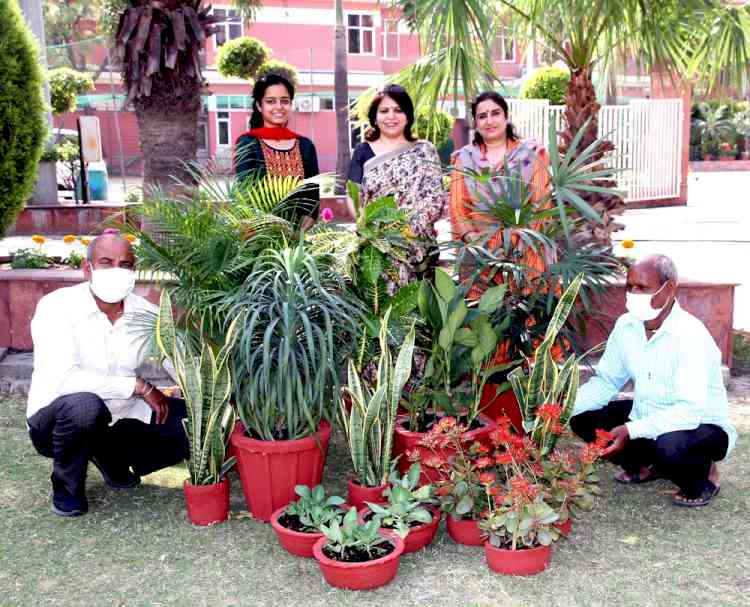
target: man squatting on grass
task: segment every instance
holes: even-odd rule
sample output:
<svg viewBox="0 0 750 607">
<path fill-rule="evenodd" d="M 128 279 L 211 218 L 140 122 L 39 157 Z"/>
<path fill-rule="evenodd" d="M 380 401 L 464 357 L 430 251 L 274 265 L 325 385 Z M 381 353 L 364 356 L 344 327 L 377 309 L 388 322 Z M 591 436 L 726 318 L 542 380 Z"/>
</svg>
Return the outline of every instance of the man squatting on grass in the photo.
<svg viewBox="0 0 750 607">
<path fill-rule="evenodd" d="M 725 458 L 736 442 L 736 431 L 729 421 L 727 397 L 722 378 L 720 352 L 709 332 L 699 320 L 681 308 L 675 297 L 678 285 L 678 275 L 674 263 L 665 255 L 653 255 L 640 261 L 631 267 L 627 275 L 626 312 L 619 318 L 610 337 L 595 376 L 579 390 L 571 421 L 571 429 L 585 441 L 593 441 L 597 427 L 611 431 L 615 438 L 605 452 L 611 461 L 623 467 L 614 479 L 625 484 L 637 484 L 663 477 L 671 480 L 679 489 L 672 498 L 674 504 L 688 507 L 706 505 L 719 491 L 720 476 L 716 462 Z M 633 400 L 611 400 L 628 380 L 633 380 L 635 387 Z"/>
<path fill-rule="evenodd" d="M 140 482 L 140 476 L 177 463 L 189 456 L 189 445 L 181 421 L 186 414 L 184 401 L 167 398 L 160 390 L 135 374 L 147 354 L 142 333 L 138 328 L 138 315 L 156 313 L 157 307 L 133 293 L 135 258 L 130 243 L 113 231 L 92 240 L 82 269 L 87 282 L 53 291 L 39 301 L 31 325 L 34 348 L 34 366 L 27 408 L 27 422 L 32 443 L 41 455 L 52 458 L 52 512 L 62 516 L 77 516 L 88 512 L 85 483 L 89 460 L 98 467 L 107 485 L 117 489 L 131 488 Z"/>
</svg>

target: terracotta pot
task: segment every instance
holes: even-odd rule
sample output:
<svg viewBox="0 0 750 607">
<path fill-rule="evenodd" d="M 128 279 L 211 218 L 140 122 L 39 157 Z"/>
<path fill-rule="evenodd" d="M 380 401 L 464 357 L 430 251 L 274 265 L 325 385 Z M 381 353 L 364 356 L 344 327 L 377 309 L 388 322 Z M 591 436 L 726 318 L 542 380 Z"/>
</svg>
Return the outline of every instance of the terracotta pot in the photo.
<svg viewBox="0 0 750 607">
<path fill-rule="evenodd" d="M 207 485 L 192 485 L 186 479 L 183 485 L 187 508 L 188 517 L 193 525 L 208 525 L 228 520 L 229 510 L 230 484 L 229 478 L 225 477 L 221 482 Z"/>
<path fill-rule="evenodd" d="M 265 441 L 246 437 L 243 424 L 237 424 L 230 440 L 236 451 L 238 468 L 247 507 L 255 518 L 269 522 L 274 511 L 295 499 L 294 487 L 301 484 L 313 487 L 320 484 L 330 438 L 331 426 L 323 420 L 317 433 L 313 436 L 295 440 Z"/>
<path fill-rule="evenodd" d="M 506 575 L 519 576 L 527 576 L 536 574 L 544 570 L 549 562 L 551 555 L 551 546 L 540 546 L 532 548 L 513 550 L 494 547 L 488 541 L 484 545 L 486 558 L 488 565 L 492 571 Z"/>
<path fill-rule="evenodd" d="M 554 523 L 554 525 L 560 533 L 564 536 L 569 536 L 572 530 L 572 525 L 573 521 L 570 517 L 564 521 Z"/>
<path fill-rule="evenodd" d="M 480 404 L 482 409 L 482 413 L 491 419 L 496 420 L 499 416 L 504 415 L 508 416 L 516 431 L 520 434 L 524 434 L 522 423 L 522 415 L 520 407 L 516 397 L 512 389 L 509 389 L 499 394 L 496 394 L 497 384 L 486 384 L 484 388 Z"/>
<path fill-rule="evenodd" d="M 404 554 L 415 552 L 426 547 L 433 541 L 438 529 L 442 514 L 438 509 L 431 506 L 425 506 L 433 515 L 432 521 L 412 527 L 404 540 Z M 367 515 L 371 512 L 369 508 L 365 508 L 360 511 L 358 515 L 360 522 L 365 522 Z M 391 529 L 385 528 L 382 530 L 392 532 Z"/>
<path fill-rule="evenodd" d="M 394 456 L 400 455 L 398 466 L 401 473 L 406 473 L 412 464 L 404 453 L 408 450 L 418 450 L 422 460 L 441 456 L 428 448 L 419 444 L 426 433 L 408 431 L 403 426 L 408 420 L 408 416 L 398 416 L 396 426 L 394 440 Z M 490 447 L 489 435 L 497 426 L 496 421 L 481 413 L 478 417 L 483 426 L 464 434 L 466 444 L 477 441 Z M 441 475 L 433 468 L 422 465 L 421 470 L 420 483 L 425 484 L 439 480 Z M 444 449 L 443 454 L 444 458 L 448 457 L 455 451 L 451 449 Z"/>
<path fill-rule="evenodd" d="M 391 553 L 381 558 L 366 562 L 356 563 L 348 563 L 331 559 L 323 553 L 323 548 L 329 541 L 324 537 L 317 541 L 313 548 L 314 556 L 319 563 L 320 568 L 327 583 L 335 587 L 353 590 L 362 590 L 371 589 L 383 586 L 392 581 L 398 570 L 401 555 L 404 550 L 404 541 L 394 534 L 380 532 L 392 542 L 394 549 Z"/>
<path fill-rule="evenodd" d="M 319 532 L 308 533 L 300 532 L 288 528 L 279 523 L 279 519 L 284 513 L 286 506 L 282 506 L 274 512 L 271 518 L 271 525 L 276 535 L 281 546 L 290 553 L 299 556 L 309 558 L 313 558 L 313 545 L 321 538 L 325 536 Z"/>
<path fill-rule="evenodd" d="M 452 515 L 447 515 L 447 531 L 451 538 L 457 543 L 470 546 L 482 546 L 485 540 L 478 525 L 478 521 L 473 519 L 454 519 Z"/>
<path fill-rule="evenodd" d="M 384 503 L 383 491 L 387 488 L 386 484 L 375 487 L 367 487 L 359 484 L 352 480 L 348 480 L 348 504 L 355 507 L 358 511 L 366 506 L 365 502 L 378 503 Z"/>
</svg>

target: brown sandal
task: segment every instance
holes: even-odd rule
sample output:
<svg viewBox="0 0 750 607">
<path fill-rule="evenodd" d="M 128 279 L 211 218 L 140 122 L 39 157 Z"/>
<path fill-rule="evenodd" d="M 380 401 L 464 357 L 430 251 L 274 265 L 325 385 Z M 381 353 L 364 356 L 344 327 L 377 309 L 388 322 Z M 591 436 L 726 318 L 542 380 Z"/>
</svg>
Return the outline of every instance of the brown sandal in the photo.
<svg viewBox="0 0 750 607">
<path fill-rule="evenodd" d="M 648 468 L 648 472 L 645 477 L 635 476 L 630 476 L 623 470 L 622 470 L 614 475 L 614 480 L 622 484 L 641 484 L 657 480 L 661 477 L 655 471 L 653 467 L 649 466 Z"/>
</svg>

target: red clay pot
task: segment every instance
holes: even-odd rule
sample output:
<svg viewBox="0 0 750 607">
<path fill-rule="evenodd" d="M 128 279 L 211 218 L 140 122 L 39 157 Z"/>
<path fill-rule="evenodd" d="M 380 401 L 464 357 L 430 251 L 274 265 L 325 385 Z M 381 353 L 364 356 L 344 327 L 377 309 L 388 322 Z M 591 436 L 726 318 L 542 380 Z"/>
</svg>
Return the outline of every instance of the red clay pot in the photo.
<svg viewBox="0 0 750 607">
<path fill-rule="evenodd" d="M 384 503 L 383 491 L 387 488 L 387 484 L 381 485 L 377 487 L 369 487 L 363 486 L 349 479 L 348 484 L 348 504 L 355 507 L 358 511 L 366 506 L 365 502 L 378 503 Z"/>
<path fill-rule="evenodd" d="M 492 571 L 506 575 L 519 576 L 527 576 L 539 573 L 545 569 L 550 560 L 551 554 L 551 546 L 541 546 L 525 549 L 513 550 L 494 547 L 488 541 L 484 545 L 486 558 L 488 565 Z"/>
<path fill-rule="evenodd" d="M 560 533 L 564 536 L 569 536 L 572 530 L 572 518 L 569 518 L 564 521 L 554 523 L 554 525 Z"/>
<path fill-rule="evenodd" d="M 508 416 L 515 429 L 520 435 L 524 434 L 522 423 L 522 416 L 520 407 L 516 397 L 512 389 L 509 389 L 499 394 L 496 394 L 497 384 L 488 384 L 484 385 L 480 406 L 483 414 L 494 420 L 503 415 Z"/>
<path fill-rule="evenodd" d="M 320 568 L 327 583 L 335 587 L 353 590 L 362 590 L 371 589 L 383 586 L 392 581 L 398 570 L 401 555 L 404 551 L 404 542 L 397 535 L 381 531 L 382 534 L 390 539 L 395 547 L 391 553 L 383 557 L 372 561 L 359 563 L 349 563 L 337 561 L 329 558 L 323 553 L 323 548 L 329 540 L 324 537 L 317 541 L 313 548 L 314 556 L 319 563 Z"/>
<path fill-rule="evenodd" d="M 412 527 L 404 540 L 404 554 L 415 552 L 426 547 L 433 541 L 438 529 L 442 514 L 438 509 L 430 506 L 425 506 L 433 515 L 432 522 L 423 524 Z M 358 517 L 361 523 L 365 522 L 365 518 L 370 512 L 369 508 L 363 508 L 359 513 Z M 383 531 L 394 532 L 390 529 L 384 528 Z"/>
<path fill-rule="evenodd" d="M 313 436 L 295 440 L 277 441 L 264 441 L 246 437 L 243 424 L 237 424 L 230 440 L 235 449 L 237 457 L 237 465 L 247 506 L 254 518 L 264 521 L 270 521 L 273 512 L 295 499 L 294 487 L 301 484 L 313 487 L 320 484 L 330 438 L 331 426 L 323 420 L 317 433 Z"/>
<path fill-rule="evenodd" d="M 478 525 L 478 521 L 473 519 L 454 519 L 452 515 L 447 515 L 447 531 L 451 538 L 457 543 L 469 546 L 482 546 L 485 540 Z"/>
<path fill-rule="evenodd" d="M 313 545 L 321 538 L 325 536 L 321 532 L 307 533 L 300 532 L 287 528 L 280 524 L 278 520 L 284 513 L 286 506 L 282 506 L 274 512 L 271 518 L 271 525 L 282 547 L 290 553 L 299 556 L 307 558 L 314 558 Z"/>
<path fill-rule="evenodd" d="M 405 429 L 403 425 L 408 420 L 408 416 L 399 416 L 396 423 L 394 441 L 394 456 L 400 455 L 398 466 L 401 473 L 405 475 L 412 463 L 405 454 L 407 450 L 417 450 L 420 454 L 422 461 L 441 456 L 430 449 L 419 444 L 426 434 L 421 432 L 412 432 Z M 497 426 L 495 421 L 483 414 L 479 414 L 478 418 L 484 426 L 463 434 L 467 444 L 477 441 L 490 447 L 489 435 Z M 433 468 L 422 465 L 420 479 L 422 485 L 440 480 L 441 475 Z M 446 458 L 453 454 L 453 449 L 445 449 L 442 455 Z"/>
<path fill-rule="evenodd" d="M 183 485 L 187 508 L 188 517 L 192 524 L 205 526 L 224 521 L 228 519 L 229 511 L 230 479 L 226 477 L 218 483 L 207 485 L 192 485 L 186 479 Z"/>
</svg>

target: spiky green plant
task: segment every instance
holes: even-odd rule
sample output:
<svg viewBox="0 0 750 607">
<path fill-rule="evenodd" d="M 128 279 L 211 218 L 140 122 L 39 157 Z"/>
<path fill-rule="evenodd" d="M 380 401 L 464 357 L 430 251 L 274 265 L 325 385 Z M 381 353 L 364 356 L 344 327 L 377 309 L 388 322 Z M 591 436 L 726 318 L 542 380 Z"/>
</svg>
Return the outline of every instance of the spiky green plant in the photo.
<svg viewBox="0 0 750 607">
<path fill-rule="evenodd" d="M 333 392 L 338 383 L 340 363 L 348 353 L 347 345 L 356 344 L 359 334 L 362 311 L 357 299 L 348 292 L 342 278 L 322 265 L 300 243 L 297 247 L 264 251 L 241 286 L 224 294 L 219 306 L 224 319 L 230 319 L 243 310 L 248 312 L 238 326 L 238 343 L 232 358 L 232 369 L 236 380 L 235 395 L 239 416 L 252 436 L 265 440 L 296 439 L 316 433 L 322 418 L 331 418 Z"/>
<path fill-rule="evenodd" d="M 172 301 L 168 291 L 162 290 L 158 315 L 155 325 L 155 339 L 161 354 L 173 362 L 176 378 L 186 404 L 187 418 L 183 421 L 190 444 L 190 455 L 188 466 L 192 485 L 205 485 L 219 482 L 235 462 L 235 458 L 226 459 L 226 446 L 235 423 L 235 413 L 229 401 L 232 390 L 232 379 L 228 363 L 230 354 L 237 337 L 237 328 L 243 319 L 244 313 L 238 314 L 227 329 L 223 345 L 220 349 L 215 349 L 206 338 L 201 341 L 198 353 L 176 327 L 172 311 Z"/>
<path fill-rule="evenodd" d="M 393 437 L 398 409 L 403 389 L 411 374 L 415 337 L 415 329 L 413 325 L 406 337 L 393 364 L 387 336 L 389 319 L 391 312 L 389 307 L 382 320 L 379 335 L 380 352 L 376 382 L 373 390 L 360 378 L 354 361 L 350 359 L 348 366 L 348 384 L 342 388 L 342 394 L 349 397 L 349 409 L 344 398 L 339 398 L 340 419 L 347 441 L 356 477 L 360 485 L 373 487 L 385 484 L 391 471 Z"/>
</svg>

